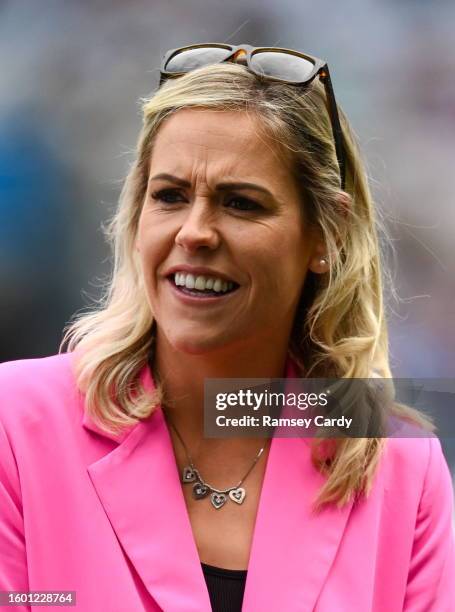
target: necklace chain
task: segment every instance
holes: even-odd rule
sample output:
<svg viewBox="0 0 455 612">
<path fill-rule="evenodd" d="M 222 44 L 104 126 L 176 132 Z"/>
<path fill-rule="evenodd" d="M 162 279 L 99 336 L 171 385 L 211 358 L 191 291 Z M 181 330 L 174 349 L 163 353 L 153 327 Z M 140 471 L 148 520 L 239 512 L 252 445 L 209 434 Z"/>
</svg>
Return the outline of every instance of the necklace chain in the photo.
<svg viewBox="0 0 455 612">
<path fill-rule="evenodd" d="M 242 485 L 245 480 L 254 468 L 264 451 L 265 445 L 262 446 L 256 455 L 250 467 L 236 485 L 223 489 L 217 489 L 205 481 L 201 476 L 199 471 L 196 467 L 189 451 L 180 433 L 172 421 L 168 418 L 169 425 L 171 426 L 180 442 L 187 457 L 188 465 L 183 467 L 182 478 L 184 484 L 193 484 L 193 497 L 198 500 L 203 499 L 210 495 L 210 500 L 214 508 L 218 509 L 224 506 L 228 499 L 238 504 L 242 504 L 246 496 L 246 492 Z"/>
</svg>

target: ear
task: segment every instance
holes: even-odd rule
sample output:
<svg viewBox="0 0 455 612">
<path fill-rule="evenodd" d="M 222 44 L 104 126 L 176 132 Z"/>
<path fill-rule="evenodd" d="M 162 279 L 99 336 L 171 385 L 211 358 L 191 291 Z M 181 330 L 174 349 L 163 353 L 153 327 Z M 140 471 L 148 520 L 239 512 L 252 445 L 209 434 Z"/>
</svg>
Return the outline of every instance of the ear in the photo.
<svg viewBox="0 0 455 612">
<path fill-rule="evenodd" d="M 321 274 L 328 271 L 328 264 L 327 249 L 322 231 L 319 226 L 312 225 L 309 229 L 309 234 L 306 236 L 309 243 L 309 247 L 307 269 L 312 272 L 317 274 Z"/>
<path fill-rule="evenodd" d="M 309 261 L 308 265 L 308 269 L 312 272 L 317 274 L 321 274 L 326 273 L 329 269 L 329 259 L 327 254 L 327 250 L 325 244 L 321 241 L 317 241 L 312 251 Z"/>
<path fill-rule="evenodd" d="M 318 230 L 314 238 L 314 243 L 308 266 L 309 270 L 317 274 L 322 274 L 328 272 L 330 265 L 329 260 L 329 256 L 326 245 L 323 239 L 322 232 Z M 347 217 L 352 207 L 352 198 L 347 192 L 341 192 L 337 197 L 336 203 L 342 216 Z"/>
</svg>

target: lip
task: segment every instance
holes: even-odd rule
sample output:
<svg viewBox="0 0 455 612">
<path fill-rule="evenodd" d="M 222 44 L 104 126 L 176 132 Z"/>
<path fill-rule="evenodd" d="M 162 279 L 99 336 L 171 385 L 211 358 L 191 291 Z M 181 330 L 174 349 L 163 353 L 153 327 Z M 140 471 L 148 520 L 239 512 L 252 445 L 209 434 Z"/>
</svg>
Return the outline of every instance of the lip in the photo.
<svg viewBox="0 0 455 612">
<path fill-rule="evenodd" d="M 221 293 L 217 296 L 197 297 L 186 294 L 180 291 L 174 283 L 172 279 L 168 277 L 164 280 L 169 286 L 172 292 L 179 300 L 185 304 L 192 305 L 214 305 L 216 304 L 221 305 L 232 296 L 237 293 L 239 287 L 235 290 L 225 294 L 221 294 Z"/>
<path fill-rule="evenodd" d="M 238 285 L 240 284 L 234 278 L 227 275 L 219 271 L 211 269 L 207 267 L 185 265 L 183 264 L 174 266 L 168 269 L 164 276 L 168 277 L 178 272 L 184 272 L 188 274 L 198 275 L 202 275 L 219 278 L 222 280 L 229 282 L 233 282 Z"/>
</svg>

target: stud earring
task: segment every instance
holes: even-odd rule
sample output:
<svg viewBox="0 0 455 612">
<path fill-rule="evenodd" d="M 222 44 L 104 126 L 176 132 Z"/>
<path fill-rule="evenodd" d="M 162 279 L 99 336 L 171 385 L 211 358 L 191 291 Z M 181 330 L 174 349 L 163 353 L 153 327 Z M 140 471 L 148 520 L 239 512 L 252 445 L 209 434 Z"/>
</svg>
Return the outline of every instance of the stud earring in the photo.
<svg viewBox="0 0 455 612">
<path fill-rule="evenodd" d="M 322 267 L 323 266 L 327 265 L 327 259 L 323 258 L 322 257 L 319 261 L 319 263 Z"/>
</svg>

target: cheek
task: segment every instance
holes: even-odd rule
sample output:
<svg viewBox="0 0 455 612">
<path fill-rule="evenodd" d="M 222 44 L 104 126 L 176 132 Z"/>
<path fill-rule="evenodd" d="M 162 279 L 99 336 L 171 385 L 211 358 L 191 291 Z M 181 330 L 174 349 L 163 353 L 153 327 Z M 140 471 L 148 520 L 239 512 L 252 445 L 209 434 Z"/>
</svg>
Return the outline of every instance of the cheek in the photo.
<svg viewBox="0 0 455 612">
<path fill-rule="evenodd" d="M 143 266 L 145 275 L 148 276 L 165 256 L 167 247 L 169 241 L 167 237 L 168 233 L 164 232 L 159 223 L 146 214 L 142 214 L 139 220 L 136 242 L 136 246 Z"/>
<path fill-rule="evenodd" d="M 274 267 L 274 279 L 276 293 L 284 303 L 291 305 L 295 303 L 299 298 L 302 290 L 308 268 L 309 258 L 309 251 L 301 234 L 290 231 L 280 244 L 277 243 L 272 255 L 277 264 Z"/>
<path fill-rule="evenodd" d="M 301 235 L 288 228 L 286 232 L 274 234 L 273 240 L 268 240 L 268 236 L 264 236 L 260 243 L 252 244 L 249 255 L 245 253 L 245 260 L 250 262 L 249 266 L 252 282 L 253 296 L 267 311 L 271 308 L 286 311 L 292 307 L 299 298 L 303 284 L 308 263 Z"/>
<path fill-rule="evenodd" d="M 146 219 L 144 213 L 144 209 L 143 209 L 138 221 L 137 231 L 136 238 L 136 246 L 137 250 L 141 253 L 146 249 L 147 245 L 147 226 Z"/>
<path fill-rule="evenodd" d="M 140 240 L 139 244 L 138 261 L 140 269 L 140 273 L 142 277 L 142 281 L 150 303 L 155 303 L 159 286 L 157 282 L 157 273 L 159 258 L 154 248 L 153 241 L 147 240 Z"/>
<path fill-rule="evenodd" d="M 152 244 L 150 238 L 150 234 L 145 231 L 143 224 L 139 223 L 136 241 L 136 245 L 142 265 L 146 266 L 150 258 L 151 252 L 150 254 Z"/>
</svg>

